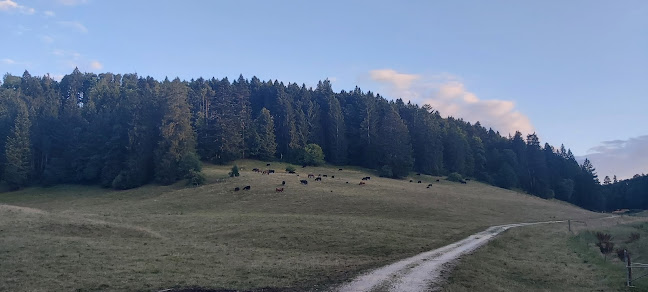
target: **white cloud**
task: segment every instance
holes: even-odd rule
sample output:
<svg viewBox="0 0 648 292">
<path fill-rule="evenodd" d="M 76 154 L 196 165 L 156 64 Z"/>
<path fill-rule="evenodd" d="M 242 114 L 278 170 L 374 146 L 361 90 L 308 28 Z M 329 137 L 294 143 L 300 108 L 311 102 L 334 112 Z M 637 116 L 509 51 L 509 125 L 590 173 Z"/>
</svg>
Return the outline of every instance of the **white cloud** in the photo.
<svg viewBox="0 0 648 292">
<path fill-rule="evenodd" d="M 587 158 L 592 162 L 596 169 L 601 181 L 607 175 L 611 177 L 616 174 L 619 179 L 631 178 L 635 174 L 648 173 L 648 135 L 642 135 L 644 136 L 634 137 L 624 140 L 603 141 L 600 145 L 593 147 L 588 150 L 588 154 L 577 158 L 581 161 Z"/>
<path fill-rule="evenodd" d="M 49 17 L 53 17 L 55 16 L 55 12 L 51 11 L 44 11 L 43 13 L 44 15 Z"/>
<path fill-rule="evenodd" d="M 58 21 L 60 22 L 56 22 L 61 26 L 66 28 L 70 28 L 82 33 L 87 33 L 88 31 L 88 29 L 81 23 L 77 21 Z"/>
<path fill-rule="evenodd" d="M 1 60 L 0 61 L 1 61 L 6 64 L 11 65 L 17 64 L 17 62 L 15 60 L 6 58 Z"/>
<path fill-rule="evenodd" d="M 371 79 L 384 85 L 389 94 L 396 98 L 400 98 L 420 105 L 428 104 L 445 116 L 453 116 L 474 123 L 478 121 L 486 128 L 491 127 L 503 135 L 514 134 L 516 130 L 526 134 L 534 133 L 534 128 L 527 116 L 516 110 L 514 102 L 505 100 L 482 100 L 475 94 L 467 90 L 464 84 L 456 77 L 449 74 L 432 75 L 428 76 L 413 74 L 400 73 L 392 69 L 372 70 L 369 75 Z"/>
<path fill-rule="evenodd" d="M 379 69 L 370 71 L 370 78 L 376 81 L 389 83 L 393 85 L 399 89 L 404 89 L 410 87 L 413 81 L 420 79 L 420 75 L 411 74 L 407 74 L 399 73 L 394 70 L 390 69 Z"/>
<path fill-rule="evenodd" d="M 103 68 L 103 64 L 95 60 L 90 63 L 90 68 L 94 69 L 95 70 L 101 70 Z"/>
<path fill-rule="evenodd" d="M 58 0 L 57 2 L 60 4 L 68 6 L 74 6 L 84 4 L 88 2 L 87 0 Z"/>
<path fill-rule="evenodd" d="M 20 6 L 17 2 L 10 0 L 0 0 L 0 11 L 6 11 L 8 12 L 16 10 L 20 12 L 21 13 L 30 15 L 35 13 L 35 9 L 21 5 Z"/>
</svg>

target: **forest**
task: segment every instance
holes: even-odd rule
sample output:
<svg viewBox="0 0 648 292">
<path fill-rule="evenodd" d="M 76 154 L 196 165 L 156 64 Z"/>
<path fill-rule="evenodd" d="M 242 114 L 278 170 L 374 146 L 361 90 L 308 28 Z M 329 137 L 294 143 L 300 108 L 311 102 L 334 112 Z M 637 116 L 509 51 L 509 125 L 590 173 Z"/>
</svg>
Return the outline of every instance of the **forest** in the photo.
<svg viewBox="0 0 648 292">
<path fill-rule="evenodd" d="M 301 165 L 328 163 L 336 165 L 353 165 L 374 169 L 381 177 L 404 178 L 412 172 L 434 175 L 456 174 L 508 189 L 517 189 L 542 198 L 563 200 L 591 210 L 608 211 L 618 209 L 648 209 L 648 175 L 637 175 L 631 179 L 599 182 L 594 166 L 587 159 L 580 165 L 569 149 L 542 144 L 535 132 L 524 137 L 520 132 L 505 136 L 494 130 L 453 117 L 443 118 L 440 113 L 429 106 L 406 103 L 401 99 L 389 100 L 376 93 L 360 90 L 334 92 L 329 80 L 320 81 L 315 88 L 291 83 L 240 77 L 233 81 L 227 79 L 157 80 L 135 74 L 83 73 L 76 69 L 59 82 L 48 76 L 33 77 L 26 70 L 22 76 L 5 74 L 0 87 L 0 179 L 12 190 L 32 185 L 52 186 L 58 184 L 96 184 L 113 189 L 129 189 L 153 182 L 166 185 L 185 179 L 190 184 L 200 184 L 203 180 L 200 170 L 201 161 L 222 164 L 245 158 L 283 161 Z"/>
</svg>

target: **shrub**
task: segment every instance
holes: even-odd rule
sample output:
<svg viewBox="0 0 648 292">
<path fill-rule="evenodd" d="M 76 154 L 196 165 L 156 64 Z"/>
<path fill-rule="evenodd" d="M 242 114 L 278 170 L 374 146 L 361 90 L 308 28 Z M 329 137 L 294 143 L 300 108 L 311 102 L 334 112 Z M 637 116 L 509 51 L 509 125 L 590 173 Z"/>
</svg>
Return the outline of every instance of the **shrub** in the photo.
<svg viewBox="0 0 648 292">
<path fill-rule="evenodd" d="M 618 248 L 617 250 L 616 248 L 616 253 L 618 258 L 622 261 L 625 261 L 625 248 Z"/>
<path fill-rule="evenodd" d="M 303 156 L 302 161 L 301 161 L 303 165 L 309 165 L 318 166 L 324 163 L 324 154 L 322 149 L 319 145 L 315 144 L 308 144 L 303 150 Z"/>
<path fill-rule="evenodd" d="M 191 170 L 188 175 L 187 185 L 196 186 L 198 186 L 204 184 L 205 180 L 205 179 L 204 175 L 200 172 L 193 170 Z"/>
<path fill-rule="evenodd" d="M 285 170 L 287 171 L 285 172 L 295 172 L 296 170 L 296 168 L 294 166 L 290 165 L 288 166 L 287 166 Z"/>
<path fill-rule="evenodd" d="M 450 174 L 449 174 L 446 179 L 447 180 L 455 182 L 459 182 L 464 181 L 463 177 L 458 173 L 454 172 Z"/>
<path fill-rule="evenodd" d="M 384 177 L 393 177 L 393 172 L 391 167 L 387 165 L 385 165 L 380 168 L 379 176 Z"/>
<path fill-rule="evenodd" d="M 640 239 L 640 234 L 638 233 L 633 233 L 635 232 L 631 233 L 627 241 L 625 242 L 630 243 Z"/>
<path fill-rule="evenodd" d="M 229 176 L 232 177 L 237 177 L 241 174 L 239 174 L 239 169 L 237 165 L 234 165 L 232 168 L 231 172 L 229 172 Z"/>
</svg>

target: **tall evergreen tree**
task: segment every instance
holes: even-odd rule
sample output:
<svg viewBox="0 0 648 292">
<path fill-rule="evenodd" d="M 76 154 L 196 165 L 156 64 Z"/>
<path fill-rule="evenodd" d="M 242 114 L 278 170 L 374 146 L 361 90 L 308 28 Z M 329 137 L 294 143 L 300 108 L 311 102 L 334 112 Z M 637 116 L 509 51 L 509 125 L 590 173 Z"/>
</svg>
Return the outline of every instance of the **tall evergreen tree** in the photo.
<svg viewBox="0 0 648 292">
<path fill-rule="evenodd" d="M 30 123 L 27 109 L 22 101 L 17 101 L 17 113 L 11 134 L 7 139 L 5 149 L 6 165 L 4 169 L 4 179 L 11 189 L 18 189 L 29 184 L 29 178 L 31 167 L 31 153 L 29 133 Z"/>
<path fill-rule="evenodd" d="M 378 156 L 377 159 L 379 171 L 389 169 L 391 176 L 397 178 L 407 176 L 413 165 L 412 148 L 410 143 L 410 139 L 407 127 L 393 106 L 389 105 L 384 110 L 384 114 L 380 122 L 379 129 L 380 135 L 377 141 Z M 398 140 L 398 143 L 393 142 Z"/>
</svg>

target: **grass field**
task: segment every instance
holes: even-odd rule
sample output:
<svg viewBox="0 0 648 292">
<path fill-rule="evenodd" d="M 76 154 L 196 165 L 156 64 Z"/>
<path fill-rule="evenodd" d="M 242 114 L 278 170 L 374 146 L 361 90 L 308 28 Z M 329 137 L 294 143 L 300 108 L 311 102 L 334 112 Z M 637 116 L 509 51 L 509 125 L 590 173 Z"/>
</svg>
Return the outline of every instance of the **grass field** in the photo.
<svg viewBox="0 0 648 292">
<path fill-rule="evenodd" d="M 58 186 L 50 188 L 32 188 L 0 195 L 0 291 L 66 291 L 129 290 L 154 291 L 167 288 L 196 286 L 212 288 L 253 290 L 266 287 L 290 290 L 321 290 L 346 280 L 366 270 L 456 241 L 492 225 L 519 222 L 587 218 L 600 215 L 557 201 L 549 201 L 471 181 L 464 185 L 429 176 L 411 176 L 422 183 L 379 178 L 360 169 L 329 167 L 298 168 L 298 175 L 284 173 L 285 164 L 274 163 L 268 168 L 264 162 L 246 160 L 237 162 L 242 169 L 240 178 L 227 178 L 230 167 L 206 165 L 203 171 L 208 179 L 205 185 L 194 188 L 180 184 L 166 187 L 151 185 L 128 191 L 114 191 L 91 186 Z M 308 173 L 329 175 L 319 183 L 310 178 L 307 186 L 299 183 Z M 250 171 L 254 167 L 275 169 L 278 173 L 267 176 Z M 250 191 L 233 192 L 234 187 L 252 186 Z M 365 186 L 358 185 L 363 176 L 372 176 Z M 276 193 L 282 181 L 286 181 L 285 192 Z M 533 227 L 516 232 L 552 227 Z"/>
<path fill-rule="evenodd" d="M 611 233 L 616 246 L 628 248 L 639 261 L 648 259 L 648 225 L 646 217 L 623 216 L 618 218 L 595 220 L 583 220 L 572 223 L 572 232 L 569 232 L 566 224 L 541 225 L 509 230 L 486 246 L 461 261 L 450 276 L 444 288 L 445 291 L 453 292 L 478 290 L 483 291 L 648 291 L 648 280 L 643 279 L 634 282 L 636 287 L 632 289 L 625 287 L 626 275 L 625 263 L 616 257 L 616 253 L 612 253 L 605 258 L 596 246 L 595 231 Z M 626 243 L 629 235 L 634 232 L 640 234 L 641 238 L 631 243 Z M 645 273 L 645 269 L 637 270 L 635 276 L 639 276 Z"/>
</svg>

